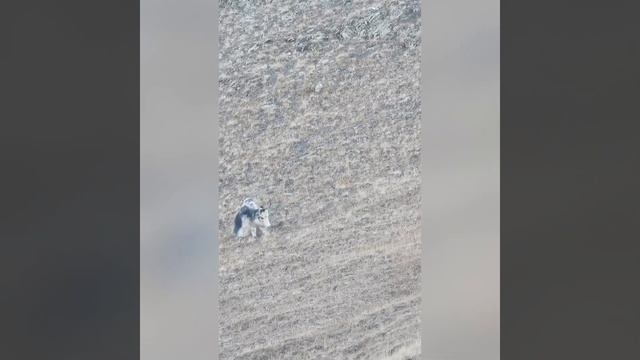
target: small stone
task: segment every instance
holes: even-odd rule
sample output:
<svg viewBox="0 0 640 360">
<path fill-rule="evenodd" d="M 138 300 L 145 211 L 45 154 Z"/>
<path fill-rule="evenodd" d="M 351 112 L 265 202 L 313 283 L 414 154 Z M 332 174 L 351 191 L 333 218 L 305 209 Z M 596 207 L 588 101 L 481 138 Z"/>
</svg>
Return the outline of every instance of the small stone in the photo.
<svg viewBox="0 0 640 360">
<path fill-rule="evenodd" d="M 298 141 L 293 144 L 293 149 L 296 154 L 296 155 L 300 156 L 305 155 L 307 151 L 308 143 L 305 141 Z"/>
<path fill-rule="evenodd" d="M 293 192 L 293 187 L 294 183 L 292 179 L 287 179 L 285 182 L 284 186 L 285 188 L 285 192 L 289 193 Z"/>
</svg>

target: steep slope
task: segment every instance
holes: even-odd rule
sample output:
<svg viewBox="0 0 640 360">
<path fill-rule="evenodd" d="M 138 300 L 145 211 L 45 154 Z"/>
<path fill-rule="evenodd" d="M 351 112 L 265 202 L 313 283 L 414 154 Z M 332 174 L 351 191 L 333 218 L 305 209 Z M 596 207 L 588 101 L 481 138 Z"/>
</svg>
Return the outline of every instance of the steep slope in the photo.
<svg viewBox="0 0 640 360">
<path fill-rule="evenodd" d="M 296 2 L 223 1 L 220 10 L 220 225 L 220 333 L 221 359 L 388 359 L 419 358 L 420 205 L 419 191 L 420 109 L 420 17 L 418 1 L 309 1 Z M 253 196 L 270 206 L 272 228 L 267 236 L 257 241 L 232 237 L 233 214 L 246 196 Z"/>
</svg>

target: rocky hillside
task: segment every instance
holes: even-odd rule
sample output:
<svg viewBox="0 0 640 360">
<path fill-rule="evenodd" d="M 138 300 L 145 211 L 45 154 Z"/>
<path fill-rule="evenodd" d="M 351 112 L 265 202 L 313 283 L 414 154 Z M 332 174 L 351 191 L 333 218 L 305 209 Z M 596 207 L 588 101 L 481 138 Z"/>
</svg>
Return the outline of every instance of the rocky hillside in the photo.
<svg viewBox="0 0 640 360">
<path fill-rule="evenodd" d="M 419 1 L 349 1 L 327 0 L 289 1 L 222 0 L 220 7 L 220 186 L 220 359 L 419 359 L 420 350 L 419 328 L 420 236 L 420 6 Z M 233 216 L 244 198 L 250 196 L 269 206 L 273 227 L 266 237 L 254 241 L 232 237 Z"/>
</svg>

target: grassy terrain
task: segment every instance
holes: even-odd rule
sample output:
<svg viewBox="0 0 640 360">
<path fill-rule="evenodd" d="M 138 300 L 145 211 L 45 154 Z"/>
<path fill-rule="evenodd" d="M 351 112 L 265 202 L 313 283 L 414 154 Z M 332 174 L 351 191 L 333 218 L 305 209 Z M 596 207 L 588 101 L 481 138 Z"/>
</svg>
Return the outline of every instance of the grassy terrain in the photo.
<svg viewBox="0 0 640 360">
<path fill-rule="evenodd" d="M 410 359 L 419 357 L 420 205 L 419 189 L 420 111 L 420 14 L 418 1 L 228 1 L 221 2 L 220 13 L 220 283 L 220 359 Z M 254 241 L 232 237 L 233 217 L 242 200 L 250 195 L 269 206 L 273 227 L 266 237 Z"/>
</svg>

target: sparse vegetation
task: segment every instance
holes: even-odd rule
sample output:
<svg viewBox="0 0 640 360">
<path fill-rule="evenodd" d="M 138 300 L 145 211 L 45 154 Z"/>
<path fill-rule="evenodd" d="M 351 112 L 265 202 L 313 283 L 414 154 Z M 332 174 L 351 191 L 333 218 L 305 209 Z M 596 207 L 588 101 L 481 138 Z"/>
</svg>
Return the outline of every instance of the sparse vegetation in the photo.
<svg viewBox="0 0 640 360">
<path fill-rule="evenodd" d="M 420 123 L 420 18 L 418 1 L 350 1 L 338 0 L 274 1 L 225 1 L 221 2 L 220 29 L 220 262 L 220 359 L 419 359 L 420 203 L 419 189 Z M 232 234 L 234 212 L 246 196 L 269 202 L 272 227 L 267 238 L 253 242 L 235 239 Z"/>
</svg>

